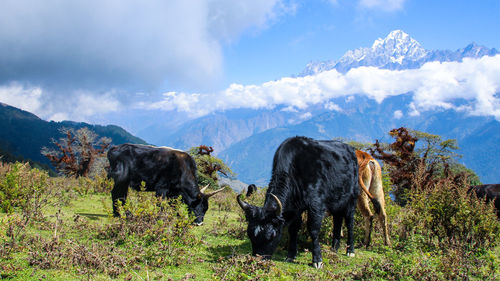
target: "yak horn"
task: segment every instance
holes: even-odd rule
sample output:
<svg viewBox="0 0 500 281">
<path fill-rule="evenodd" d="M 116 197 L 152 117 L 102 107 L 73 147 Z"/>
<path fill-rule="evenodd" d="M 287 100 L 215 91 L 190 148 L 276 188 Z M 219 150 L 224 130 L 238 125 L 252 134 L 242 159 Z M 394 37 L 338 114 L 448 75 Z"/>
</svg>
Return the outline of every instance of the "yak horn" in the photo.
<svg viewBox="0 0 500 281">
<path fill-rule="evenodd" d="M 282 211 L 282 205 L 278 197 L 271 193 L 270 194 L 275 200 L 278 205 L 278 207 L 277 212 L 276 212 L 278 216 L 281 215 Z"/>
<path fill-rule="evenodd" d="M 209 186 L 209 184 L 206 185 L 206 186 L 201 189 L 200 188 L 200 193 L 204 193 L 204 192 Z"/>
<path fill-rule="evenodd" d="M 203 195 L 208 198 L 224 190 L 225 188 L 225 186 L 215 191 L 205 194 Z"/>
<path fill-rule="evenodd" d="M 244 201 L 242 200 L 241 199 L 241 194 L 240 194 L 238 195 L 237 196 L 237 200 L 241 208 L 245 211 L 250 208 L 250 205 Z"/>
</svg>

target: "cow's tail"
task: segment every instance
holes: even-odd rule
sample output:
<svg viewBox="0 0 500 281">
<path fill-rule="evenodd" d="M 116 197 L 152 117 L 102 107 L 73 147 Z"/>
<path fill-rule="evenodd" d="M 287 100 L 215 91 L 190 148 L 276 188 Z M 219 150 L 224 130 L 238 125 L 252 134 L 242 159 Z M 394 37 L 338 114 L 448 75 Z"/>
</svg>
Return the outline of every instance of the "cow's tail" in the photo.
<svg viewBox="0 0 500 281">
<path fill-rule="evenodd" d="M 359 182 L 360 186 L 370 199 L 374 207 L 375 212 L 376 214 L 380 214 L 381 209 L 381 205 L 377 198 L 373 197 L 373 196 L 368 190 L 364 184 L 360 174 L 359 178 Z"/>
<path fill-rule="evenodd" d="M 374 207 L 375 213 L 379 214 L 381 210 L 381 205 L 378 199 L 373 196 L 369 191 L 365 185 L 362 179 L 363 171 L 364 173 L 365 169 L 371 169 L 372 178 L 372 182 L 377 182 L 375 178 L 374 177 L 378 175 L 378 171 L 376 171 L 376 163 L 370 159 L 372 157 L 369 158 L 365 156 L 369 155 L 360 151 L 356 151 L 356 155 L 358 159 L 359 169 L 359 179 L 358 177 L 360 187 L 367 195 L 371 201 Z"/>
</svg>

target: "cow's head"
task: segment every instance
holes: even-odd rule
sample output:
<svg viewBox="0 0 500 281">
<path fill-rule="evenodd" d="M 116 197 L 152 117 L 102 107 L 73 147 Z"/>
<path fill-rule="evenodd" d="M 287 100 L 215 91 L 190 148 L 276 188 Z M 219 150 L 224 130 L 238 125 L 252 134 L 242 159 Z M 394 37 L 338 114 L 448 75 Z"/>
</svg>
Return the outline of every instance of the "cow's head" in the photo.
<svg viewBox="0 0 500 281">
<path fill-rule="evenodd" d="M 270 207 L 259 207 L 251 205 L 242 200 L 240 195 L 237 196 L 237 200 L 239 204 L 244 211 L 248 224 L 247 233 L 250 239 L 252 246 L 252 251 L 253 255 L 259 255 L 269 259 L 274 252 L 280 241 L 284 224 L 284 220 L 282 216 L 282 206 L 280 201 L 274 194 L 270 194 L 276 204 L 269 204 Z"/>
<path fill-rule="evenodd" d="M 199 226 L 203 224 L 204 216 L 206 212 L 208 209 L 208 199 L 212 196 L 222 191 L 226 187 L 223 187 L 215 191 L 207 193 L 204 193 L 206 189 L 207 189 L 209 185 L 207 185 L 201 189 L 199 194 L 197 198 L 188 207 L 190 210 L 194 215 L 196 217 L 194 223 Z"/>
</svg>

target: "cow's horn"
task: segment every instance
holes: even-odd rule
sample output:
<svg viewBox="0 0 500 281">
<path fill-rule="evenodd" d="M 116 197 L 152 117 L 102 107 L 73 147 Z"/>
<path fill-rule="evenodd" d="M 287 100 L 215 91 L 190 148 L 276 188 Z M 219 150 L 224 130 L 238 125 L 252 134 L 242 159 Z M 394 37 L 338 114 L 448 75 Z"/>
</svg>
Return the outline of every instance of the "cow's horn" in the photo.
<svg viewBox="0 0 500 281">
<path fill-rule="evenodd" d="M 244 201 L 242 200 L 241 199 L 241 194 L 237 195 L 237 200 L 242 209 L 246 211 L 246 210 L 250 208 L 250 205 Z"/>
<path fill-rule="evenodd" d="M 207 194 L 204 194 L 206 198 L 207 197 L 208 198 L 224 190 L 225 188 L 225 186 L 215 191 L 211 192 Z"/>
<path fill-rule="evenodd" d="M 209 184 L 206 185 L 206 186 L 201 189 L 200 188 L 200 193 L 204 193 L 204 192 L 209 186 Z"/>
<path fill-rule="evenodd" d="M 278 197 L 271 193 L 270 194 L 275 200 L 278 206 L 278 210 L 277 208 L 276 213 L 278 216 L 281 215 L 282 211 L 282 206 L 281 202 Z"/>
</svg>

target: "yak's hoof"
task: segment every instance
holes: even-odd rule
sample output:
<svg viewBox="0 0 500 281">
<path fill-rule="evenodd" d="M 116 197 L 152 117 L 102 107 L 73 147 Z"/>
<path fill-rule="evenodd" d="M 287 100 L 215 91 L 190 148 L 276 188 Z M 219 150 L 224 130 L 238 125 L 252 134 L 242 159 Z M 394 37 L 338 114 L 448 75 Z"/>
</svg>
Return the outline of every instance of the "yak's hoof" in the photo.
<svg viewBox="0 0 500 281">
<path fill-rule="evenodd" d="M 199 222 L 199 223 L 194 222 L 193 224 L 197 226 L 202 226 L 203 224 L 203 222 Z"/>
<path fill-rule="evenodd" d="M 346 256 L 351 257 L 355 257 L 355 253 L 351 252 L 346 254 L 348 255 Z"/>
<path fill-rule="evenodd" d="M 313 267 L 317 269 L 319 269 L 323 268 L 323 263 L 321 262 L 315 262 L 317 263 L 313 263 Z"/>
<path fill-rule="evenodd" d="M 293 263 L 295 259 L 293 258 L 287 257 L 285 260 L 285 262 Z"/>
</svg>

